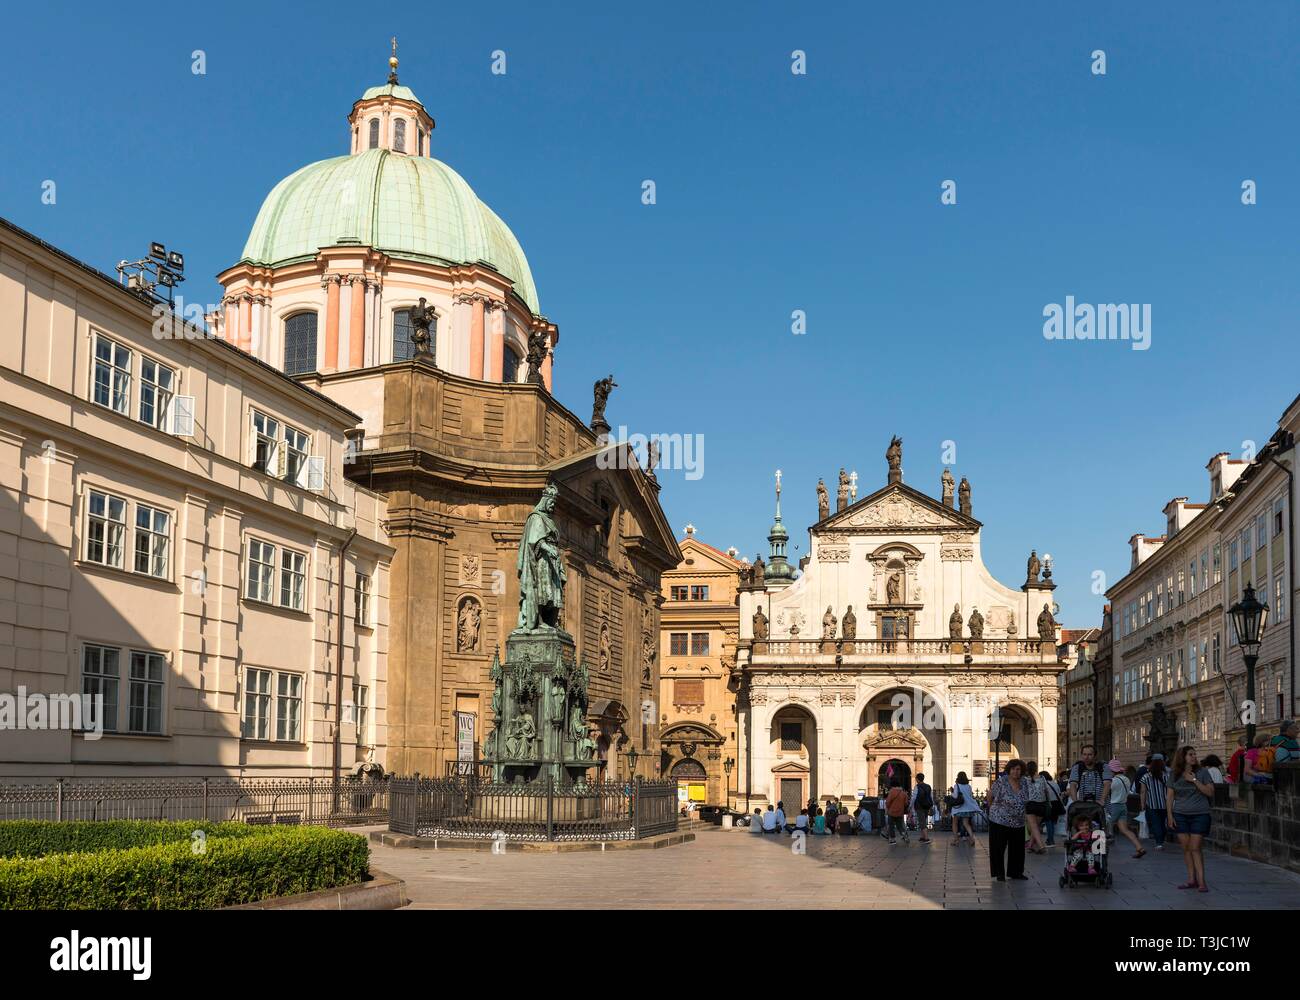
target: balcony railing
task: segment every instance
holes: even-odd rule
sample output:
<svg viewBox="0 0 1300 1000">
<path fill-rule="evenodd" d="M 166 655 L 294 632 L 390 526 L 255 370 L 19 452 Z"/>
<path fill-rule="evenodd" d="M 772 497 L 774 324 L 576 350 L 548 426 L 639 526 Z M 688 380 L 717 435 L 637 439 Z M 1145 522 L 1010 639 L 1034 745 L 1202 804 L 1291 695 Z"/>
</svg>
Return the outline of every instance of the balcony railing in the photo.
<svg viewBox="0 0 1300 1000">
<path fill-rule="evenodd" d="M 752 655 L 793 656 L 842 655 L 847 656 L 962 656 L 966 654 L 1029 657 L 1055 656 L 1056 644 L 1050 640 L 997 638 L 980 640 L 922 639 L 827 640 L 787 639 L 752 640 Z"/>
</svg>

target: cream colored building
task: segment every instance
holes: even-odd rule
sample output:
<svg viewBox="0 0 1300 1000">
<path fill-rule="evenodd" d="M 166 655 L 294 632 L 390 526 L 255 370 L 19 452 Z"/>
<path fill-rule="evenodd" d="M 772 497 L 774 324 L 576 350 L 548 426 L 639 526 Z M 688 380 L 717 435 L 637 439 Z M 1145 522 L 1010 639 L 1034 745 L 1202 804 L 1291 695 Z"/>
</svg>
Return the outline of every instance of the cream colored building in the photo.
<svg viewBox="0 0 1300 1000">
<path fill-rule="evenodd" d="M 696 538 L 694 526 L 688 526 L 679 546 L 683 557 L 677 568 L 662 574 L 660 673 L 660 774 L 677 779 L 680 799 L 698 804 L 724 805 L 734 800 L 738 745 L 734 668 L 739 631 L 737 597 L 742 565 L 733 553 L 725 553 Z"/>
<path fill-rule="evenodd" d="M 1054 583 L 1036 572 L 1017 587 L 1004 585 L 986 570 L 980 555 L 981 523 L 971 515 L 970 489 L 963 479 L 956 507 L 952 479 L 945 478 L 940 501 L 902 482 L 901 452 L 891 466 L 889 484 L 850 505 L 844 495 L 810 530 L 810 558 L 797 580 L 785 559 L 786 533 L 779 510 L 770 535 L 772 557 L 761 576 L 743 584 L 740 596 L 741 752 L 739 785 L 744 806 L 785 800 L 787 807 L 812 797 L 874 795 L 892 775 L 909 786 L 918 770 L 938 789 L 951 783 L 960 770 L 984 789 L 995 758 L 1035 758 L 1042 768 L 1056 768 L 1058 675 L 1065 667 L 1057 660 L 1057 625 L 1050 615 Z M 998 751 L 989 737 L 1006 724 L 1011 740 Z"/>
<path fill-rule="evenodd" d="M 1164 508 L 1165 532 L 1157 537 L 1131 536 L 1131 571 L 1107 591 L 1113 610 L 1112 680 L 1113 752 L 1125 764 L 1142 765 L 1151 750 L 1147 737 L 1152 713 L 1157 703 L 1175 719 L 1179 744 L 1191 743 L 1202 753 L 1223 753 L 1229 706 L 1223 679 L 1224 650 L 1229 638 L 1224 610 L 1235 599 L 1230 593 L 1239 576 L 1229 550 L 1222 542 L 1220 504 L 1246 465 L 1220 452 L 1207 463 L 1209 503 L 1189 503 L 1187 497 L 1173 498 Z"/>
<path fill-rule="evenodd" d="M 356 414 L 224 342 L 190 327 L 160 323 L 149 303 L 93 269 L 0 220 L 0 550 L 0 693 L 102 694 L 104 737 L 92 740 L 66 729 L 0 731 L 0 773 L 12 775 L 183 774 L 328 775 L 368 759 L 384 762 L 388 573 L 393 550 L 383 540 L 383 499 L 344 477 L 347 436 L 360 420 Z"/>
</svg>

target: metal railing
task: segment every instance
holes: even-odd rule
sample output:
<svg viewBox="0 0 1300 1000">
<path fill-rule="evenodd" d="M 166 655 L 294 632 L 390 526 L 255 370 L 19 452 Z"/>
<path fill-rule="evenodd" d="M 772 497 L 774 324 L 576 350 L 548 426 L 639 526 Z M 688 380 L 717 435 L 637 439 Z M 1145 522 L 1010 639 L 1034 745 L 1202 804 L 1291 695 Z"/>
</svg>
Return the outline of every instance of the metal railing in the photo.
<svg viewBox="0 0 1300 1000">
<path fill-rule="evenodd" d="M 24 779 L 0 777 L 0 820 L 29 819 L 62 821 L 131 819 L 231 821 L 255 824 L 301 824 L 335 826 L 377 824 L 388 820 L 388 779 L 347 779 L 335 784 L 330 778 L 265 779 L 251 778 L 178 778 L 104 779 L 92 778 Z"/>
<path fill-rule="evenodd" d="M 395 777 L 389 780 L 389 830 L 418 837 L 529 841 L 637 840 L 677 830 L 677 782 L 644 780 L 560 785 L 549 779 L 529 784 L 499 784 L 472 773 L 455 773 L 443 778 Z"/>
</svg>

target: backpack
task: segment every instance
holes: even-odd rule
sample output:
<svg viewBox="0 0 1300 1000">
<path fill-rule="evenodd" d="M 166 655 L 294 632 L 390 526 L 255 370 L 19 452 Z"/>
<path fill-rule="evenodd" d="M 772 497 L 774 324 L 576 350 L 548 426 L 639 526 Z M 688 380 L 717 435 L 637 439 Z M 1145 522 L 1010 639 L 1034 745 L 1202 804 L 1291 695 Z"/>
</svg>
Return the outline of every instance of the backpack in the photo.
<svg viewBox="0 0 1300 1000">
<path fill-rule="evenodd" d="M 1273 773 L 1275 765 L 1278 747 L 1277 745 L 1270 745 L 1260 749 L 1254 766 L 1254 770 L 1259 773 Z"/>
<path fill-rule="evenodd" d="M 916 787 L 915 808 L 920 811 L 929 812 L 933 805 L 932 790 L 928 784 L 921 782 Z"/>
</svg>

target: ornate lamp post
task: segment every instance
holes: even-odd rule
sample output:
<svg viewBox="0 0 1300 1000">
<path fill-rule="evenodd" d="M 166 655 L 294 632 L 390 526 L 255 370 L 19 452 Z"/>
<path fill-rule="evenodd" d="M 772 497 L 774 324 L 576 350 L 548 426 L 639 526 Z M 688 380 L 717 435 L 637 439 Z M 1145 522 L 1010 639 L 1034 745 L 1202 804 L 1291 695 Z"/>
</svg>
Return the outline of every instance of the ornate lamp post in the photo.
<svg viewBox="0 0 1300 1000">
<path fill-rule="evenodd" d="M 730 778 L 731 774 L 736 763 L 734 759 L 729 757 L 725 759 L 723 766 L 726 776 L 726 806 L 731 809 Z"/>
<path fill-rule="evenodd" d="M 1267 605 L 1257 600 L 1253 586 L 1247 582 L 1241 600 L 1228 609 L 1238 644 L 1241 648 L 1246 671 L 1246 706 L 1247 718 L 1246 727 L 1247 749 L 1253 746 L 1256 733 L 1257 708 L 1256 703 L 1255 669 L 1269 610 Z"/>
<path fill-rule="evenodd" d="M 636 764 L 639 754 L 634 745 L 626 752 L 629 768 L 629 779 L 635 778 L 636 774 Z"/>
</svg>

